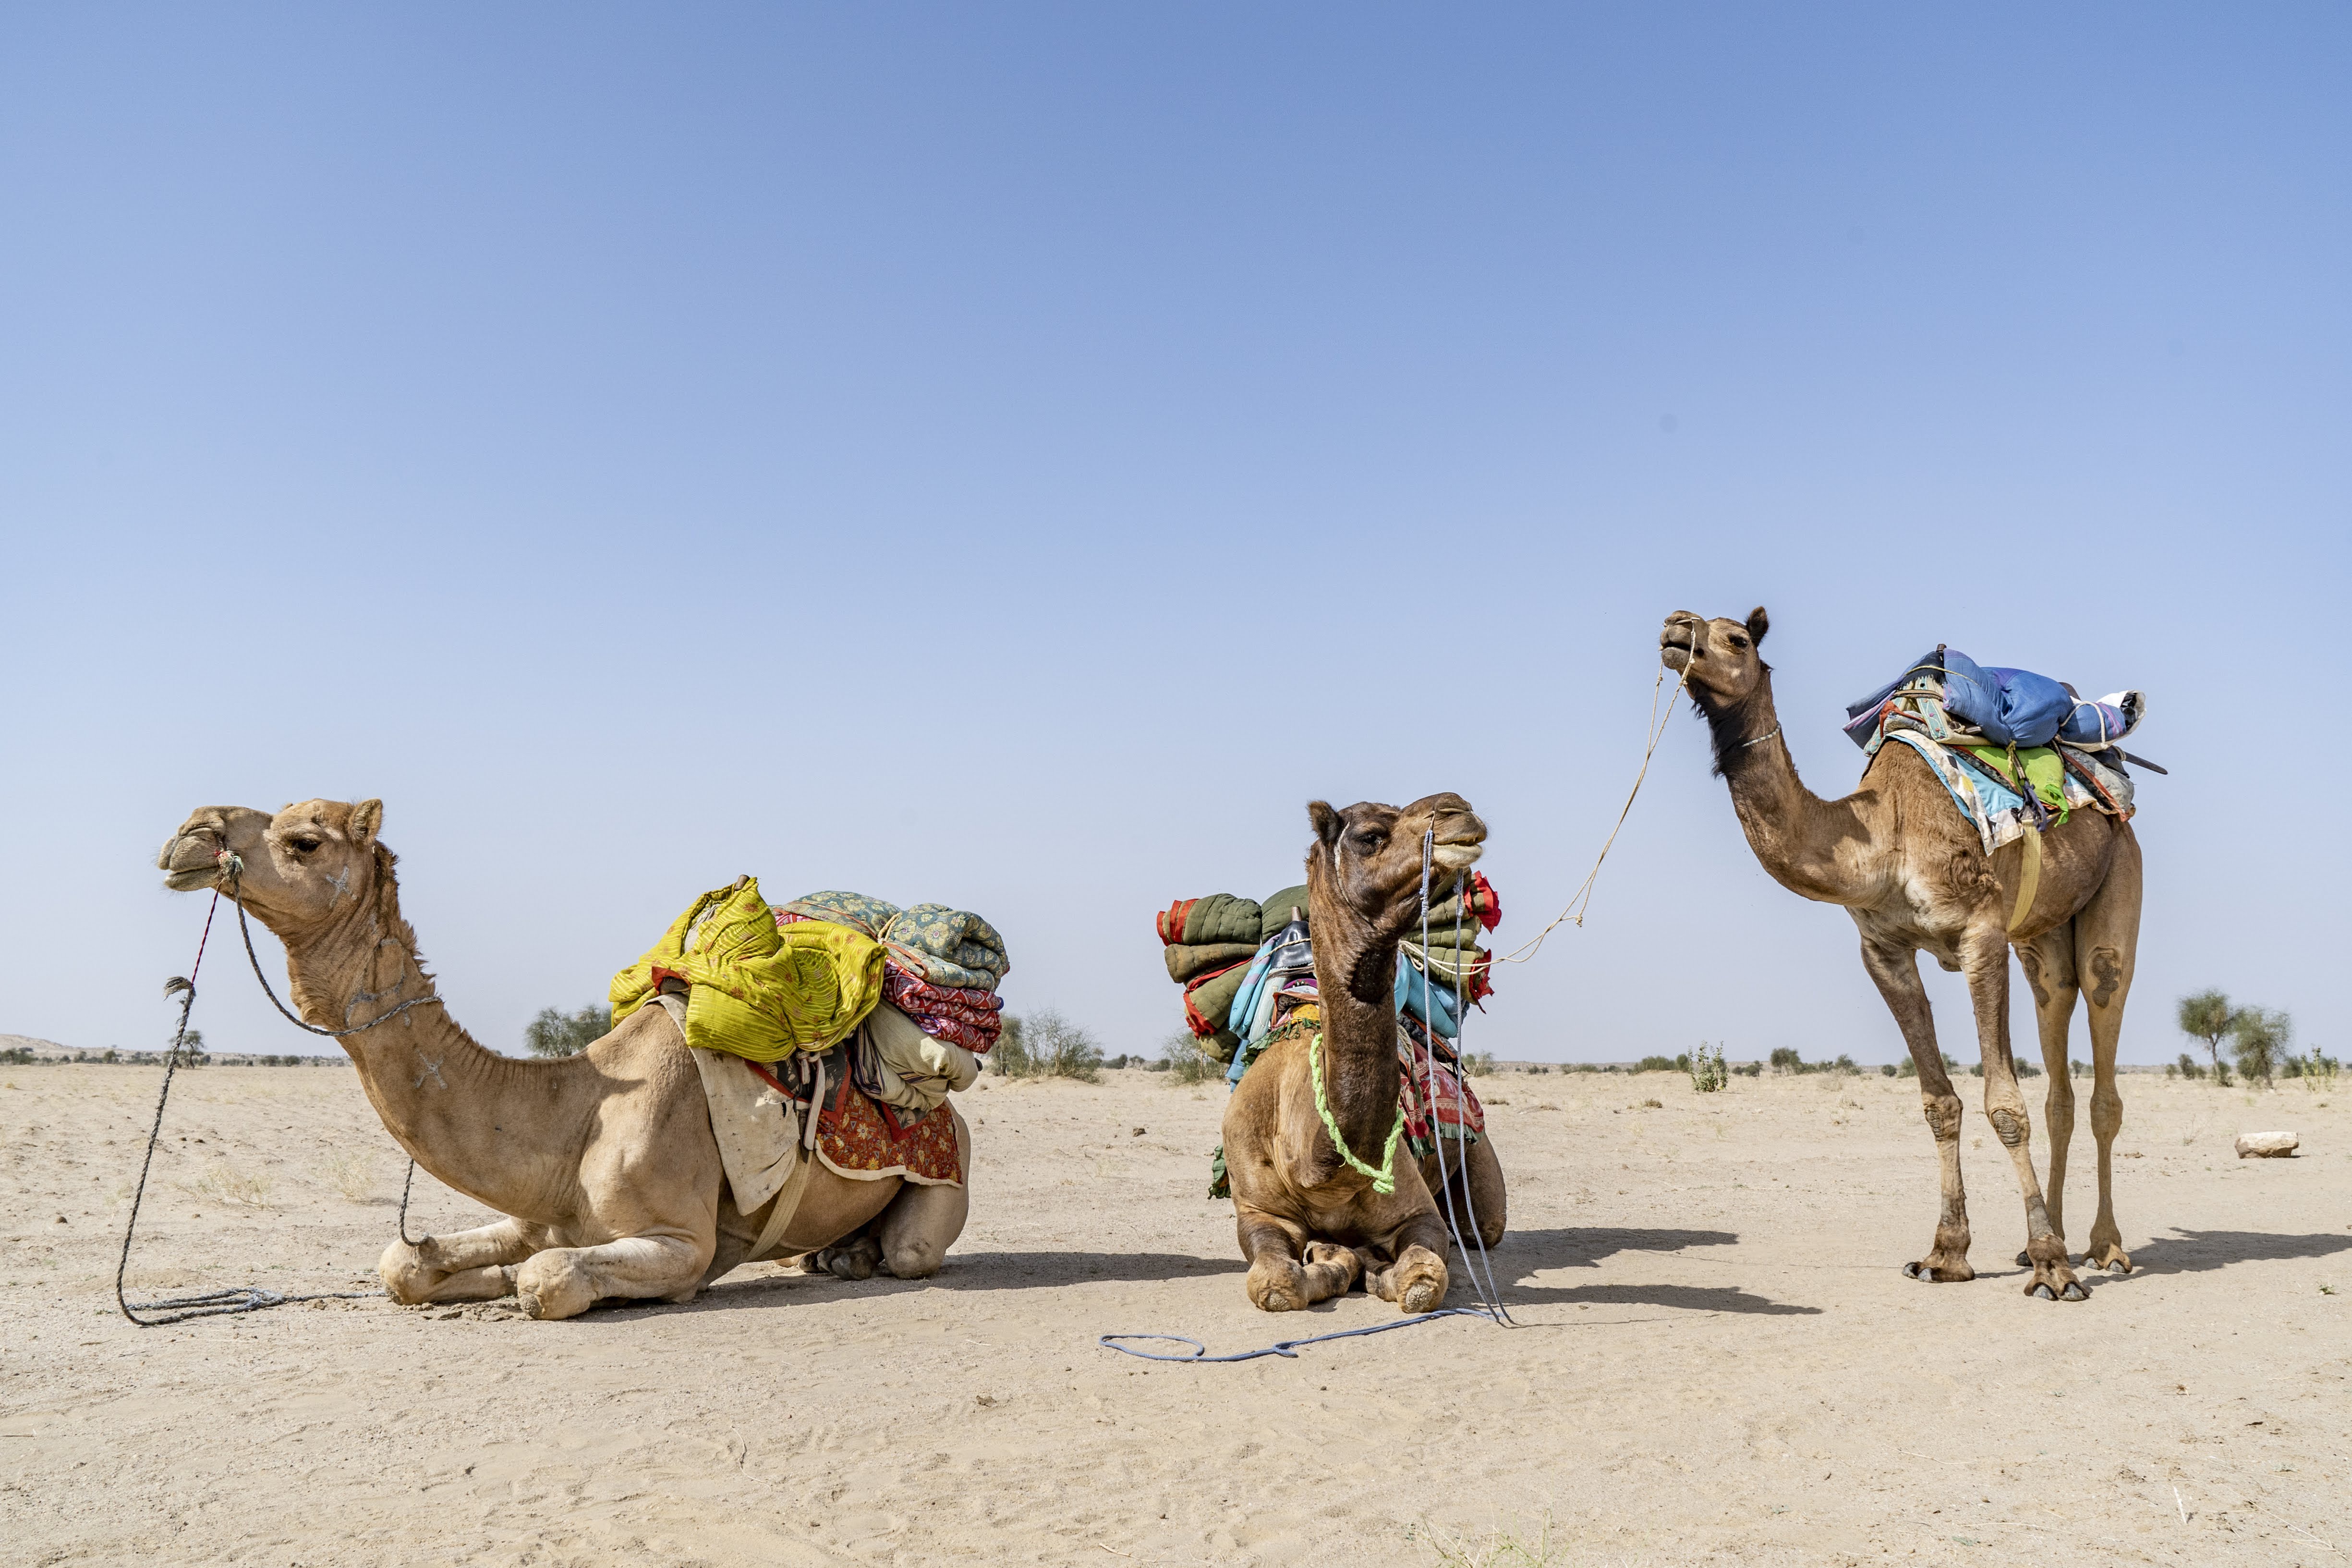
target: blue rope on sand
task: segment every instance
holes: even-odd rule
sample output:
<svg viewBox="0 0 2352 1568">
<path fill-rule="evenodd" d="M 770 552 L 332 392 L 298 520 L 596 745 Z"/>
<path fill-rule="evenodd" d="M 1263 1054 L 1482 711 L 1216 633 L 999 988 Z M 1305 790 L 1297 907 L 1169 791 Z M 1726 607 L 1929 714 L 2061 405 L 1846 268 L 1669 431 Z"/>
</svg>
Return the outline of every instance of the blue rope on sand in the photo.
<svg viewBox="0 0 2352 1568">
<path fill-rule="evenodd" d="M 1379 1333 L 1416 1325 L 1454 1315 L 1492 1320 L 1489 1311 L 1472 1308 L 1446 1308 L 1370 1326 L 1282 1342 L 1265 1348 L 1222 1355 L 1209 1355 L 1202 1342 L 1180 1335 L 1135 1333 L 1100 1335 L 1097 1342 L 1104 1347 L 1143 1359 L 1190 1364 L 1240 1362 L 1275 1355 L 1295 1359 L 1297 1346 Z M 1133 1349 L 1118 1341 L 1144 1340 L 1182 1343 L 1194 1347 L 1191 1354 L 1152 1352 Z"/>
</svg>

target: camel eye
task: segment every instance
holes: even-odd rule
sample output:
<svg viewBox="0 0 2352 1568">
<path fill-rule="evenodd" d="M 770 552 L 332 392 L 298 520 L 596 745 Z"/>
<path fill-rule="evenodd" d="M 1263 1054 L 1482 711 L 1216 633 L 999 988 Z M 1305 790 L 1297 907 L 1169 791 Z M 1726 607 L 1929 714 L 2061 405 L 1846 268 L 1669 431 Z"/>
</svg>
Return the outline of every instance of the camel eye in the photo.
<svg viewBox="0 0 2352 1568">
<path fill-rule="evenodd" d="M 1736 649 L 1744 649 L 1749 647 L 1749 639 L 1744 636 L 1734 634 L 1728 637 L 1728 641 L 1731 647 Z"/>
<path fill-rule="evenodd" d="M 1367 853 L 1376 851 L 1385 841 L 1385 836 L 1378 833 L 1360 834 L 1356 839 L 1356 845 L 1360 851 Z"/>
<path fill-rule="evenodd" d="M 316 851 L 323 841 L 316 837 L 306 837 L 294 838 L 290 842 L 291 847 L 297 853 L 306 855 Z"/>
</svg>

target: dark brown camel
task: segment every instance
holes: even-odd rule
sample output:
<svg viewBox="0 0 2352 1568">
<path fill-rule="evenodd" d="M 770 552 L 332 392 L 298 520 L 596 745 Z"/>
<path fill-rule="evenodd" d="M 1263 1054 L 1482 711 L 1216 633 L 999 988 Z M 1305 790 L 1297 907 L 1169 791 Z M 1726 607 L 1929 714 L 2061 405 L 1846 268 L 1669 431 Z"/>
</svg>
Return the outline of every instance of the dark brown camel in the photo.
<svg viewBox="0 0 2352 1568">
<path fill-rule="evenodd" d="M 1439 1179 L 1436 1161 L 1395 1160 L 1392 1192 L 1384 1194 L 1336 1148 L 1317 1106 L 1313 1077 L 1318 1037 L 1311 1034 L 1277 1041 L 1252 1066 L 1232 1096 L 1223 1121 L 1224 1148 L 1251 1302 L 1266 1310 L 1297 1310 L 1348 1290 L 1360 1273 L 1375 1294 L 1415 1313 L 1442 1305 L 1448 1289 L 1447 1226 L 1433 1196 Z M 1308 806 L 1317 838 L 1307 856 L 1309 913 L 1321 1015 L 1319 1043 L 1328 1109 L 1349 1152 L 1378 1169 L 1398 1123 L 1401 1080 L 1394 990 L 1398 948 L 1419 915 L 1423 835 L 1434 829 L 1433 899 L 1477 859 L 1486 829 L 1459 795 L 1441 793 L 1402 808 L 1368 803 L 1336 811 L 1321 801 Z M 1490 1137 L 1447 1156 L 1455 1212 L 1466 1226 L 1474 1205 L 1479 1237 L 1492 1247 L 1505 1232 L 1506 1186 Z"/>
<path fill-rule="evenodd" d="M 2128 822 L 2080 809 L 2042 835 L 2041 873 L 2032 904 L 2012 930 L 2025 847 L 2004 845 L 1990 859 L 1926 761 L 1906 746 L 1890 743 L 1876 752 L 1853 795 L 1826 803 L 1803 787 L 1780 731 L 1769 668 L 1757 651 L 1769 623 L 1761 606 L 1742 621 L 1675 612 L 1660 635 L 1664 663 L 1688 675 L 1688 689 L 1712 730 L 1715 760 L 1752 849 L 1772 878 L 1806 898 L 1844 906 L 1861 931 L 1864 963 L 1896 1020 L 1914 1061 L 1941 1167 L 1942 1209 L 1931 1252 L 1905 1271 L 1926 1281 L 1964 1281 L 1973 1278 L 1958 1148 L 1962 1104 L 1945 1069 L 1915 956 L 1921 950 L 1968 978 L 1983 1068 L 1986 1115 L 2011 1157 L 2025 1205 L 2030 1295 L 2081 1300 L 2086 1292 L 2069 1268 L 2061 1202 L 2074 1115 L 2067 1044 L 2071 1016 L 2086 979 L 2095 1079 L 2090 1118 L 2096 1143 L 2099 1203 L 2084 1266 L 2130 1270 L 2112 1207 L 2112 1147 L 2123 1114 L 2114 1071 L 2122 1016 L 2133 973 L 2141 902 L 2141 855 Z M 2046 1201 L 2031 1162 L 2029 1119 L 2015 1074 L 2009 1034 L 2009 949 L 2014 943 L 2034 994 L 2046 1074 L 2050 1173 Z"/>
</svg>

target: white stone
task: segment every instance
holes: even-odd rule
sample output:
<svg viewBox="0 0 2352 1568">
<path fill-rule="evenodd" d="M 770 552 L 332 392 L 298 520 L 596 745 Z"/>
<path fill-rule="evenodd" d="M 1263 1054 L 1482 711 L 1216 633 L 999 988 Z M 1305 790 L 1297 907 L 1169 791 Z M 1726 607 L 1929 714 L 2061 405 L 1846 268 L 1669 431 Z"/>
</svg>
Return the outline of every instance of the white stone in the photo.
<svg viewBox="0 0 2352 1568">
<path fill-rule="evenodd" d="M 2240 1134 L 2234 1144 L 2239 1157 L 2283 1158 L 2292 1156 L 2299 1145 L 2295 1133 L 2280 1131 Z"/>
</svg>

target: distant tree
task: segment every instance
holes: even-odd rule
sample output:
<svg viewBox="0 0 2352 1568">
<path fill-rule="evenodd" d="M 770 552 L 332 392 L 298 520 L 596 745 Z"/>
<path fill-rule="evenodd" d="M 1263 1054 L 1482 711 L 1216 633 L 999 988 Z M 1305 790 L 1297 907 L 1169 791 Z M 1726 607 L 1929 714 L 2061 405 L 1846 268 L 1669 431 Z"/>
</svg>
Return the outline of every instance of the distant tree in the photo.
<svg viewBox="0 0 2352 1568">
<path fill-rule="evenodd" d="M 1161 1043 L 1160 1064 L 1153 1069 L 1170 1072 L 1172 1082 L 1188 1085 L 1200 1083 L 1223 1075 L 1225 1067 L 1207 1052 L 1203 1042 L 1187 1030 L 1171 1032 Z"/>
<path fill-rule="evenodd" d="M 1045 1008 L 1017 1019 L 1007 1016 L 1000 1041 L 992 1055 L 1000 1058 L 1000 1070 L 1010 1077 L 1061 1077 L 1087 1082 L 1097 1082 L 1105 1058 L 1098 1042 L 1090 1031 L 1071 1023 L 1056 1011 Z"/>
<path fill-rule="evenodd" d="M 525 1030 L 525 1043 L 531 1056 L 543 1058 L 571 1058 L 612 1030 L 610 1006 L 593 1003 L 568 1015 L 554 1007 L 543 1008 Z"/>
<path fill-rule="evenodd" d="M 2278 1066 L 2288 1055 L 2293 1031 L 2292 1017 L 2284 1011 L 2249 1006 L 2233 1013 L 2231 1028 L 2234 1059 L 2238 1071 L 2248 1082 L 2270 1083 Z"/>
<path fill-rule="evenodd" d="M 2220 1078 L 2221 1041 L 2231 1033 L 2234 1012 L 2226 994 L 2215 988 L 2180 998 L 2178 1006 L 2178 1026 L 2181 1033 L 2200 1041 L 2208 1052 L 2209 1068 Z"/>
</svg>

